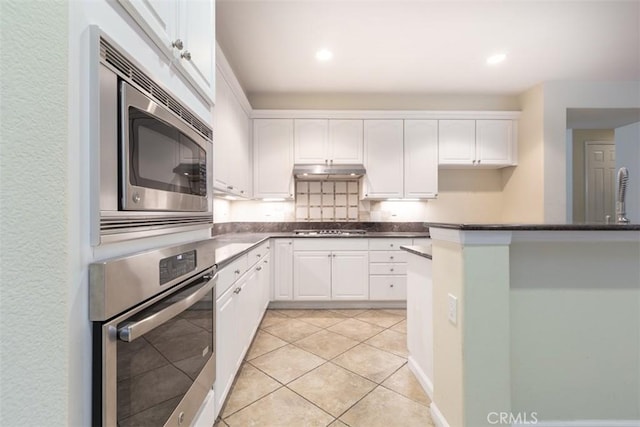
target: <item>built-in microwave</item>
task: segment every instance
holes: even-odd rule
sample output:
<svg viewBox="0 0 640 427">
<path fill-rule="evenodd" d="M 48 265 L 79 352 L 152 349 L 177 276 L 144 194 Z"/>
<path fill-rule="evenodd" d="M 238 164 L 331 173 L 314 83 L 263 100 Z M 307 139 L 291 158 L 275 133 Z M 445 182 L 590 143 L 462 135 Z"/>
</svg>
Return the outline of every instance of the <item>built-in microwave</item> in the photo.
<svg viewBox="0 0 640 427">
<path fill-rule="evenodd" d="M 94 136 L 98 143 L 94 144 L 95 164 L 100 173 L 92 170 L 92 194 L 98 194 L 100 199 L 93 202 L 99 212 L 93 224 L 92 243 L 97 244 L 108 242 L 211 227 L 213 221 L 211 189 L 212 143 L 213 132 L 210 126 L 156 80 L 117 45 L 95 27 L 91 32 L 97 55 L 94 59 L 97 91 L 94 95 L 99 134 Z"/>
</svg>

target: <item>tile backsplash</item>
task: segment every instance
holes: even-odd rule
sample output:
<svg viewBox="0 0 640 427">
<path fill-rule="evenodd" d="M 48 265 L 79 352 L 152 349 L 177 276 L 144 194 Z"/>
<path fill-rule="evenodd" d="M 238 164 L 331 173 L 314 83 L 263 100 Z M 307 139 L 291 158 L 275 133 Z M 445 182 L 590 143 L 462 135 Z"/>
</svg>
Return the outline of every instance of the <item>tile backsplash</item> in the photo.
<svg viewBox="0 0 640 427">
<path fill-rule="evenodd" d="M 296 183 L 295 212 L 296 221 L 318 222 L 323 221 L 335 221 L 356 222 L 360 220 L 359 209 L 359 188 L 360 182 L 356 180 L 343 180 L 309 181 L 298 180 Z"/>
</svg>

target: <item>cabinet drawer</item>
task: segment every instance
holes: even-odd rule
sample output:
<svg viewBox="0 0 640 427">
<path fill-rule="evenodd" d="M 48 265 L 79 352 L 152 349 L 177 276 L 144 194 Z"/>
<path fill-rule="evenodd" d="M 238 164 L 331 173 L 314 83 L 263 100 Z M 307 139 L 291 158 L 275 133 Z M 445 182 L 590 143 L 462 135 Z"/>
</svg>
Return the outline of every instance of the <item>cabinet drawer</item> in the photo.
<svg viewBox="0 0 640 427">
<path fill-rule="evenodd" d="M 406 300 L 407 296 L 406 287 L 406 276 L 370 276 L 370 300 Z"/>
<path fill-rule="evenodd" d="M 224 267 L 219 271 L 218 280 L 216 284 L 216 298 L 220 297 L 231 285 L 247 271 L 248 267 L 248 256 L 245 254 Z"/>
<path fill-rule="evenodd" d="M 265 242 L 256 248 L 253 249 L 248 252 L 248 262 L 249 266 L 254 264 L 263 258 L 268 254 L 269 250 L 269 242 Z"/>
<path fill-rule="evenodd" d="M 369 270 L 371 275 L 406 275 L 407 271 L 407 263 L 396 263 L 398 264 L 390 263 L 370 263 Z"/>
<path fill-rule="evenodd" d="M 368 250 L 368 239 L 364 238 L 345 238 L 337 237 L 335 238 L 301 238 L 293 239 L 293 247 L 294 251 L 303 250 L 319 250 L 323 251 L 346 250 Z"/>
<path fill-rule="evenodd" d="M 397 250 L 403 245 L 411 245 L 413 240 L 410 238 L 377 238 L 373 239 L 369 239 L 369 250 Z"/>
<path fill-rule="evenodd" d="M 369 257 L 370 262 L 377 263 L 395 263 L 399 262 L 403 263 L 408 261 L 408 252 L 404 251 L 371 251 Z"/>
</svg>

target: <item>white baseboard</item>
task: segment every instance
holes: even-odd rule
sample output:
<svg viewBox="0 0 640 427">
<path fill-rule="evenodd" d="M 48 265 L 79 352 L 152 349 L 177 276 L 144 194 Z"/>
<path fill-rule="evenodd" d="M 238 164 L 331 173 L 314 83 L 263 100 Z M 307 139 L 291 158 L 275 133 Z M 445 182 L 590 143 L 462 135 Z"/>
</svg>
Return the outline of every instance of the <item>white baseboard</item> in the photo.
<svg viewBox="0 0 640 427">
<path fill-rule="evenodd" d="M 512 424 L 512 427 L 529 427 L 533 426 L 540 427 L 640 427 L 640 420 L 580 420 L 558 421 L 539 420 L 537 423 L 522 423 Z"/>
<path fill-rule="evenodd" d="M 195 417 L 191 427 L 208 427 L 212 426 L 216 419 L 214 391 L 212 389 L 208 394 L 199 411 Z"/>
<path fill-rule="evenodd" d="M 436 402 L 432 402 L 430 406 L 431 415 L 432 419 L 433 420 L 436 427 L 450 427 L 447 421 L 444 416 L 437 407 L 435 403 Z"/>
<path fill-rule="evenodd" d="M 410 355 L 408 358 L 408 366 L 410 370 L 414 373 L 418 381 L 421 385 L 424 390 L 431 400 L 433 401 L 433 384 L 426 374 L 413 358 Z"/>
</svg>

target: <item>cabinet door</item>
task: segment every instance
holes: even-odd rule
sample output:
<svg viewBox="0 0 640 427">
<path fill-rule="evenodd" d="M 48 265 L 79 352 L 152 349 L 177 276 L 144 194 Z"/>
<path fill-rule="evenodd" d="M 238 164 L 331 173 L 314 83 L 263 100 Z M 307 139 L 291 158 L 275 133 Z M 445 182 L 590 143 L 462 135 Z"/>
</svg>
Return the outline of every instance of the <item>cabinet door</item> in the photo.
<svg viewBox="0 0 640 427">
<path fill-rule="evenodd" d="M 294 152 L 295 158 L 294 162 L 297 164 L 329 164 L 328 147 L 328 120 L 324 119 L 296 119 L 294 122 Z"/>
<path fill-rule="evenodd" d="M 439 164 L 444 165 L 473 165 L 476 159 L 475 144 L 475 120 L 438 120 L 439 158 Z"/>
<path fill-rule="evenodd" d="M 364 198 L 403 198 L 403 120 L 364 120 L 364 147 L 366 175 L 364 179 Z"/>
<path fill-rule="evenodd" d="M 404 120 L 404 198 L 436 198 L 438 189 L 438 120 Z"/>
<path fill-rule="evenodd" d="M 229 181 L 232 188 L 232 192 L 242 197 L 250 197 L 250 164 L 251 154 L 249 148 L 250 144 L 249 137 L 249 118 L 233 92 L 230 90 L 230 116 L 232 151 L 232 158 L 230 163 L 227 167 L 229 168 Z"/>
<path fill-rule="evenodd" d="M 476 120 L 476 141 L 477 165 L 512 165 L 513 132 L 513 122 L 510 120 Z"/>
<path fill-rule="evenodd" d="M 192 83 L 198 87 L 213 100 L 215 95 L 215 13 L 214 0 L 199 0 L 195 1 L 178 1 L 178 15 L 180 23 L 177 37 L 182 38 L 184 45 L 183 49 L 177 53 L 182 65 L 186 70 Z"/>
<path fill-rule="evenodd" d="M 260 274 L 260 308 L 258 322 L 262 319 L 264 312 L 269 304 L 271 292 L 271 276 L 272 278 L 271 269 L 271 258 L 268 253 L 265 258 L 261 261 L 262 265 L 262 269 L 259 274 Z"/>
<path fill-rule="evenodd" d="M 221 297 L 216 300 L 216 329 L 215 333 L 216 369 L 216 380 L 214 384 L 215 391 L 216 409 L 221 408 L 230 389 L 233 383 L 237 367 L 236 366 L 241 349 L 242 341 L 237 338 L 237 301 L 238 294 L 234 292 L 237 287 L 232 285 Z"/>
<path fill-rule="evenodd" d="M 329 158 L 331 163 L 336 164 L 363 164 L 363 120 L 329 120 Z"/>
<path fill-rule="evenodd" d="M 369 274 L 368 267 L 369 265 L 368 252 L 364 251 L 336 251 L 332 253 L 331 284 L 331 297 L 335 300 L 367 300 L 369 297 Z"/>
<path fill-rule="evenodd" d="M 262 266 L 259 264 L 251 269 L 247 275 L 245 282 L 240 288 L 238 307 L 238 314 L 236 318 L 236 324 L 238 327 L 238 336 L 235 338 L 242 342 L 242 347 L 241 354 L 244 355 L 248 349 L 255 331 L 261 318 L 261 302 L 260 281 Z"/>
<path fill-rule="evenodd" d="M 293 119 L 254 119 L 254 197 L 259 198 L 273 197 L 278 198 L 293 198 L 293 180 L 292 176 L 293 162 Z"/>
<path fill-rule="evenodd" d="M 217 70 L 216 104 L 214 108 L 214 129 L 213 150 L 214 168 L 213 172 L 214 180 L 214 188 L 225 191 L 231 190 L 230 173 L 230 168 L 232 164 L 231 151 L 231 137 L 232 133 L 231 126 L 231 99 L 232 93 L 220 71 Z"/>
<path fill-rule="evenodd" d="M 294 278 L 293 282 L 294 296 L 294 300 L 329 300 L 331 297 L 331 252 L 327 251 L 301 251 L 299 252 L 294 252 L 293 265 Z"/>
<path fill-rule="evenodd" d="M 293 300 L 293 250 L 292 239 L 276 239 L 275 241 L 273 293 L 273 300 Z"/>
<path fill-rule="evenodd" d="M 174 0 L 118 0 L 119 4 L 123 7 L 153 40 L 167 54 L 172 55 L 172 44 L 175 40 L 175 36 L 177 33 L 177 23 L 176 18 L 178 10 L 178 3 Z"/>
</svg>

